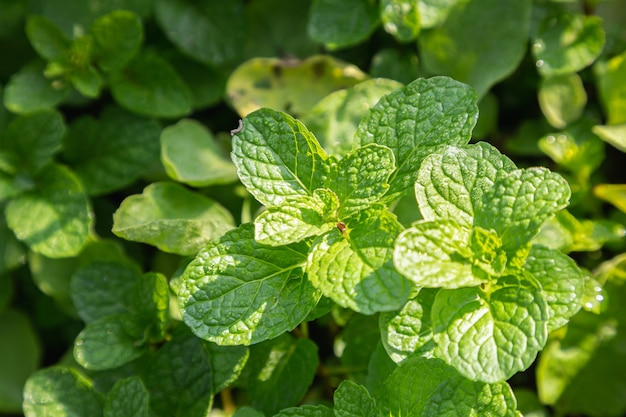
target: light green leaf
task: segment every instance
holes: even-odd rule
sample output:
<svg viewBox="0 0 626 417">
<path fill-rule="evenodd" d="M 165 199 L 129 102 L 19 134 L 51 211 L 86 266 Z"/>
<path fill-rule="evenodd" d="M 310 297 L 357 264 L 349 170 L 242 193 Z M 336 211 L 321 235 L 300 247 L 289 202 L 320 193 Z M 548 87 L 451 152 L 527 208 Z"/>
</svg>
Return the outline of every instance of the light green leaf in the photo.
<svg viewBox="0 0 626 417">
<path fill-rule="evenodd" d="M 307 245 L 299 244 L 277 247 L 265 246 L 255 241 L 253 225 L 245 224 L 212 242 L 200 252 L 187 268 L 183 276 L 179 293 L 179 303 L 182 309 L 184 321 L 199 337 L 223 345 L 251 344 L 275 337 L 296 327 L 316 305 L 321 295 L 309 282 L 302 269 L 306 261 Z"/>
<path fill-rule="evenodd" d="M 418 6 L 421 28 L 430 28 L 435 27 L 444 22 L 449 12 L 459 0 L 419 0 Z"/>
<path fill-rule="evenodd" d="M 360 82 L 352 87 L 333 92 L 318 102 L 304 117 L 302 121 L 315 135 L 324 149 L 329 153 L 341 158 L 354 148 L 354 137 L 358 125 L 369 109 L 375 105 L 383 95 L 390 93 L 402 87 L 401 83 L 389 79 L 377 78 Z"/>
<path fill-rule="evenodd" d="M 257 200 L 267 206 L 279 206 L 286 198 L 312 194 L 315 189 L 324 187 L 328 169 L 327 164 L 327 156 L 311 132 L 299 121 L 284 113 L 268 109 L 261 109 L 249 115 L 244 119 L 242 129 L 235 131 L 232 143 L 232 158 L 236 166 L 240 180 Z"/>
<path fill-rule="evenodd" d="M 603 140 L 622 152 L 626 152 L 626 123 L 622 123 L 617 125 L 597 125 L 593 127 L 593 132 L 597 135 Z"/>
<path fill-rule="evenodd" d="M 626 102 L 623 97 L 626 93 L 626 85 L 623 81 L 626 76 L 626 51 L 605 62 L 599 63 L 594 66 L 597 82 L 599 97 L 607 118 L 606 125 L 619 125 L 626 123 Z M 622 134 L 621 137 L 626 137 L 626 134 Z M 622 145 L 626 140 L 622 140 Z M 622 126 L 622 133 L 624 128 Z"/>
<path fill-rule="evenodd" d="M 415 352 L 427 357 L 431 356 L 434 345 L 431 318 L 431 309 L 438 289 L 421 288 L 416 296 L 408 301 L 399 311 L 381 313 L 380 318 L 381 340 L 388 355 L 395 363 L 400 363 Z"/>
<path fill-rule="evenodd" d="M 10 270 L 16 269 L 24 264 L 24 259 L 27 251 L 25 247 L 20 243 L 9 229 L 4 218 L 0 219 L 0 274 Z"/>
<path fill-rule="evenodd" d="M 410 42 L 418 37 L 420 30 L 419 0 L 412 0 L 408 1 L 400 0 L 382 0 L 380 4 L 380 15 L 385 31 L 393 36 L 400 42 Z"/>
<path fill-rule="evenodd" d="M 102 417 L 102 398 L 93 390 L 91 381 L 73 369 L 59 366 L 38 370 L 30 376 L 24 388 L 24 397 L 23 410 L 25 415 L 29 417 L 42 416 L 85 416 Z"/>
<path fill-rule="evenodd" d="M 385 395 L 381 397 L 382 408 L 381 415 L 393 417 L 419 417 L 423 416 L 434 417 L 481 416 L 518 417 L 515 398 L 509 386 L 504 382 L 492 384 L 471 381 L 465 378 L 454 369 L 438 359 L 428 359 L 415 355 L 410 357 L 397 368 L 385 382 Z"/>
<path fill-rule="evenodd" d="M 366 0 L 314 0 L 311 7 L 308 25 L 308 33 L 311 38 L 323 44 L 331 50 L 343 48 L 357 44 L 368 38 L 378 25 L 379 17 L 378 3 Z"/>
<path fill-rule="evenodd" d="M 121 204 L 113 216 L 113 233 L 128 240 L 141 242 L 153 245 L 166 252 L 188 255 L 194 254 L 211 240 L 221 235 L 228 230 L 232 229 L 234 221 L 230 212 L 216 202 L 198 193 L 193 192 L 178 184 L 162 182 L 155 182 L 145 188 L 142 194 L 129 196 Z"/>
<path fill-rule="evenodd" d="M 414 185 L 420 164 L 425 157 L 434 152 L 442 145 L 464 145 L 468 142 L 478 114 L 475 94 L 468 86 L 446 77 L 434 77 L 427 79 L 418 79 L 405 87 L 383 97 L 360 123 L 355 137 L 360 146 L 373 143 L 389 147 L 394 152 L 397 169 L 389 179 L 390 187 L 386 199 L 391 200 L 405 193 Z"/>
<path fill-rule="evenodd" d="M 364 417 L 377 417 L 378 413 L 375 401 L 370 395 L 366 388 L 349 380 L 343 380 L 334 392 L 334 413 L 335 417 L 351 417 L 355 416 Z"/>
<path fill-rule="evenodd" d="M 544 18 L 539 27 L 533 43 L 532 50 L 539 73 L 544 76 L 569 74 L 577 72 L 591 64 L 601 53 L 604 45 L 605 37 L 601 18 L 597 16 L 586 16 L 582 14 L 563 11 L 556 15 L 550 14 Z"/>
<path fill-rule="evenodd" d="M 223 156 L 223 152 L 215 138 L 209 130 L 199 122 L 191 119 L 182 119 L 177 123 L 164 129 L 161 134 L 161 160 L 169 177 L 177 181 L 196 187 L 203 187 L 218 184 L 228 184 L 237 180 L 236 168 L 231 161 Z"/>
<path fill-rule="evenodd" d="M 64 142 L 63 156 L 74 168 L 89 195 L 101 195 L 123 188 L 131 184 L 158 162 L 159 148 L 158 139 L 161 129 L 156 121 L 124 111 L 113 106 L 105 109 L 97 120 L 90 115 L 79 118 L 72 123 Z"/>
<path fill-rule="evenodd" d="M 4 105 L 8 110 L 17 114 L 24 114 L 53 108 L 64 100 L 70 91 L 69 85 L 61 81 L 49 79 L 44 76 L 45 62 L 38 60 L 34 60 L 12 75 L 6 86 L 3 99 Z"/>
<path fill-rule="evenodd" d="M 96 49 L 94 57 L 99 68 L 106 72 L 110 72 L 121 69 L 136 55 L 140 48 L 143 41 L 143 26 L 140 17 L 128 10 L 117 10 L 96 19 L 88 31 L 93 37 Z"/>
<path fill-rule="evenodd" d="M 27 18 L 25 30 L 28 38 L 35 51 L 43 58 L 48 61 L 52 61 L 62 59 L 69 52 L 70 42 L 54 22 L 43 16 L 32 15 Z"/>
<path fill-rule="evenodd" d="M 138 358 L 146 352 L 146 342 L 143 338 L 144 324 L 137 317 L 130 315 L 112 315 L 90 323 L 80 332 L 76 338 L 74 346 L 74 357 L 79 364 L 87 369 L 96 371 L 116 368 Z"/>
<path fill-rule="evenodd" d="M 243 20 L 244 10 L 243 1 L 235 0 L 224 2 L 220 0 L 211 0 L 196 4 L 178 0 L 157 0 L 155 4 L 155 12 L 156 18 L 164 34 L 181 50 L 192 57 L 208 65 L 220 65 L 232 61 L 239 56 L 245 41 L 246 25 L 237 25 Z M 228 30 L 229 25 L 236 25 L 238 30 Z M 229 36 L 224 36 L 226 29 Z"/>
<path fill-rule="evenodd" d="M 304 405 L 300 407 L 295 407 L 283 409 L 277 414 L 273 417 L 335 417 L 333 410 L 323 405 Z M 256 416 L 249 416 L 252 417 L 258 417 Z"/>
<path fill-rule="evenodd" d="M 21 194 L 10 201 L 7 205 L 5 211 L 8 226 L 12 229 L 18 239 L 22 240 L 34 251 L 52 258 L 68 257 L 77 255 L 87 241 L 92 221 L 88 200 L 82 189 L 81 185 L 73 173 L 65 167 L 54 164 L 50 164 L 40 170 L 35 180 L 37 186 L 34 190 Z"/>
<path fill-rule="evenodd" d="M 624 213 L 626 213 L 626 184 L 600 184 L 593 188 L 594 195 L 603 200 L 608 202 Z"/>
<path fill-rule="evenodd" d="M 387 311 L 399 309 L 407 300 L 411 289 L 410 283 L 394 269 L 392 262 L 393 244 L 395 238 L 402 229 L 394 215 L 381 208 L 373 208 L 357 215 L 346 222 L 346 231 L 335 229 L 320 237 L 313 243 L 306 268 L 310 282 L 325 295 L 341 306 L 366 314 L 372 314 L 378 311 Z"/>
<path fill-rule="evenodd" d="M 516 69 L 526 53 L 532 5 L 531 0 L 523 0 L 512 3 L 504 3 L 498 0 L 456 1 L 442 25 L 420 34 L 419 43 L 421 58 L 425 68 L 432 73 L 449 76 L 472 86 L 480 97 L 484 96 L 492 85 L 506 77 Z M 489 31 L 484 26 L 475 24 L 478 21 L 489 22 Z"/>
<path fill-rule="evenodd" d="M 418 221 L 399 235 L 396 241 L 393 256 L 394 264 L 398 271 L 420 287 L 442 288 L 458 288 L 479 285 L 485 281 L 487 277 L 475 274 L 472 267 L 471 259 L 473 255 L 470 246 L 472 232 L 470 228 L 450 219 L 448 220 L 424 221 Z"/>
<path fill-rule="evenodd" d="M 131 377 L 117 381 L 112 389 L 107 395 L 104 407 L 104 417 L 117 417 L 121 416 L 132 417 L 148 417 L 150 412 L 149 407 L 149 393 L 139 377 Z"/>
<path fill-rule="evenodd" d="M 575 73 L 570 74 L 550 76 L 542 78 L 539 85 L 538 98 L 541 109 L 548 122 L 553 126 L 561 129 L 565 127 L 570 123 L 576 120 L 581 116 L 587 102 L 587 96 L 580 76 Z"/>
<path fill-rule="evenodd" d="M 530 167 L 532 168 L 515 170 L 499 177 L 491 188 L 482 195 L 483 208 L 475 214 L 474 224 L 483 228 L 495 230 L 502 239 L 504 249 L 509 253 L 522 247 L 536 234 L 543 222 L 568 205 L 571 192 L 567 181 L 561 176 L 542 167 Z"/>
<path fill-rule="evenodd" d="M 533 245 L 526 261 L 525 268 L 540 283 L 548 306 L 549 320 L 547 326 L 549 332 L 565 325 L 573 315 L 577 313 L 582 306 L 582 300 L 585 284 L 585 278 L 582 272 L 573 260 L 560 252 L 537 245 Z"/>
<path fill-rule="evenodd" d="M 169 287 L 166 278 L 161 274 L 153 272 L 149 272 L 144 274 L 137 279 L 133 289 L 130 304 L 134 313 L 138 315 L 145 323 L 149 323 L 146 336 L 159 343 L 164 338 L 169 322 L 170 315 L 169 306 L 170 301 L 169 296 Z"/>
<path fill-rule="evenodd" d="M 283 245 L 298 242 L 308 237 L 321 235 L 335 227 L 338 221 L 339 202 L 335 193 L 327 189 L 316 189 L 311 196 L 306 195 L 287 198 L 280 206 L 269 206 L 255 219 L 255 240 L 260 243 L 275 246 Z"/>
<path fill-rule="evenodd" d="M 285 334 L 276 339 L 254 347 L 251 354 L 250 371 L 248 382 L 248 393 L 251 405 L 269 416 L 273 415 L 284 408 L 296 406 L 304 396 L 313 381 L 318 364 L 317 347 L 311 340 L 303 338 L 296 339 L 289 335 Z"/>
<path fill-rule="evenodd" d="M 148 116 L 171 118 L 184 116 L 191 111 L 192 101 L 191 93 L 180 77 L 169 63 L 154 53 L 142 53 L 134 57 L 123 71 L 112 73 L 109 78 L 111 92 L 115 100 L 119 105 L 132 112 Z"/>
<path fill-rule="evenodd" d="M 485 142 L 480 142 L 476 144 L 461 147 L 451 146 L 446 148 L 425 158 L 419 170 L 414 188 L 422 217 L 427 220 L 444 219 L 451 219 L 468 226 L 472 225 L 474 213 L 482 208 L 482 195 L 492 187 L 498 175 L 516 169 L 515 164 L 507 157 L 501 154 L 496 148 Z"/>
<path fill-rule="evenodd" d="M 436 295 L 431 314 L 433 323 L 434 339 L 436 343 L 435 356 L 442 359 L 454 367 L 463 375 L 471 380 L 492 383 L 504 381 L 519 371 L 523 371 L 531 365 L 546 342 L 547 336 L 548 307 L 540 287 L 530 275 L 503 276 L 484 290 L 479 287 L 465 288 L 453 290 L 442 289 Z"/>
</svg>

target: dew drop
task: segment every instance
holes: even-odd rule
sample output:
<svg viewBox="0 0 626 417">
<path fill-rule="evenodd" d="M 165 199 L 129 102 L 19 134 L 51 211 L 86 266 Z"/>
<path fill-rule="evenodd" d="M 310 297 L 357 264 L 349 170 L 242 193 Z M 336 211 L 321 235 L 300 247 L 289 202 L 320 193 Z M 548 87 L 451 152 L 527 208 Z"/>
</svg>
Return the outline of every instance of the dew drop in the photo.
<svg viewBox="0 0 626 417">
<path fill-rule="evenodd" d="M 551 135 L 546 137 L 546 142 L 549 144 L 554 144 L 556 142 L 556 138 L 553 136 Z"/>
<path fill-rule="evenodd" d="M 536 67 L 538 67 L 538 68 L 543 66 L 544 64 L 544 60 L 540 60 L 542 59 L 536 61 Z"/>
</svg>

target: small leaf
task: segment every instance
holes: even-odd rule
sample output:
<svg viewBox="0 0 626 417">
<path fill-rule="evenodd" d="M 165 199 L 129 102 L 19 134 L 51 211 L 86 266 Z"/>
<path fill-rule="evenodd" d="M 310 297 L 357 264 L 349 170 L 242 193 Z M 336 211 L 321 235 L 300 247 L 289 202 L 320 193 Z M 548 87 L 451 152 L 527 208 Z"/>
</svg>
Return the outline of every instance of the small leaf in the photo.
<svg viewBox="0 0 626 417">
<path fill-rule="evenodd" d="M 539 87 L 538 95 L 539 103 L 543 113 L 550 124 L 555 127 L 561 129 L 565 127 L 570 123 L 577 120 L 582 114 L 587 101 L 587 96 L 581 78 L 577 73 L 546 77 L 541 80 Z"/>
<path fill-rule="evenodd" d="M 179 299 L 185 323 L 201 338 L 223 345 L 253 344 L 275 337 L 296 327 L 316 305 L 321 295 L 308 281 L 302 269 L 306 261 L 307 245 L 298 244 L 276 247 L 262 245 L 254 240 L 253 224 L 245 224 L 214 241 L 204 248 L 188 266 L 182 278 Z"/>
<path fill-rule="evenodd" d="M 593 188 L 594 195 L 603 200 L 608 202 L 624 213 L 626 213 L 626 184 L 600 184 Z"/>
<path fill-rule="evenodd" d="M 360 123 L 355 138 L 361 146 L 372 143 L 389 147 L 394 152 L 397 169 L 389 180 L 390 187 L 386 198 L 390 200 L 399 197 L 413 187 L 422 160 L 443 145 L 464 145 L 468 142 L 478 114 L 475 93 L 466 85 L 445 77 L 434 77 L 427 79 L 418 79 L 405 87 L 383 97 Z"/>
<path fill-rule="evenodd" d="M 194 254 L 211 240 L 221 235 L 228 230 L 232 229 L 234 221 L 230 212 L 216 202 L 198 193 L 193 192 L 176 183 L 156 182 L 145 188 L 142 194 L 129 196 L 121 204 L 113 216 L 113 233 L 128 240 L 142 242 L 153 245 L 166 252 L 188 255 Z"/>
<path fill-rule="evenodd" d="M 312 194 L 315 189 L 323 188 L 327 173 L 327 156 L 315 138 L 302 123 L 287 114 L 268 109 L 260 109 L 243 119 L 243 129 L 234 135 L 232 157 L 237 169 L 240 180 L 257 200 L 267 206 L 279 206 L 286 198 Z"/>
<path fill-rule="evenodd" d="M 370 395 L 366 388 L 349 380 L 343 380 L 334 392 L 334 413 L 335 417 L 351 417 L 355 416 L 364 417 L 377 417 L 378 413 L 374 399 Z"/>
<path fill-rule="evenodd" d="M 228 184 L 237 180 L 236 169 L 232 162 L 224 157 L 216 139 L 204 125 L 192 119 L 182 119 L 177 123 L 164 129 L 161 134 L 161 159 L 169 177 L 177 181 L 196 187 L 203 187 L 218 184 Z"/>
<path fill-rule="evenodd" d="M 115 417 L 119 416 L 136 417 L 149 417 L 149 393 L 139 377 L 130 377 L 116 382 L 114 386 L 107 395 L 104 407 L 104 417 Z"/>
<path fill-rule="evenodd" d="M 365 40 L 375 29 L 378 25 L 378 17 L 379 13 L 377 3 L 366 0 L 314 0 L 311 6 L 308 27 L 309 36 L 316 41 L 322 43 L 331 50 L 355 45 Z"/>
<path fill-rule="evenodd" d="M 623 125 L 626 120 L 626 104 L 623 99 L 624 94 L 626 94 L 626 86 L 623 82 L 626 72 L 626 51 L 613 57 L 605 63 L 599 63 L 594 66 L 595 70 L 600 101 L 607 117 L 606 128 L 613 127 L 610 125 L 621 125 L 621 135 L 615 135 L 621 137 L 622 150 L 626 149 L 626 142 Z"/>
<path fill-rule="evenodd" d="M 70 46 L 70 42 L 54 22 L 43 16 L 32 15 L 28 17 L 25 28 L 27 37 L 35 50 L 41 57 L 48 61 L 52 61 L 62 59 L 68 53 Z"/>
<path fill-rule="evenodd" d="M 463 375 L 471 380 L 492 383 L 505 381 L 517 372 L 528 368 L 546 343 L 547 335 L 548 308 L 540 287 L 532 277 L 522 275 L 502 277 L 492 284 L 487 293 L 478 287 L 464 288 L 453 290 L 442 289 L 437 293 L 432 309 L 434 339 L 436 343 L 435 356 L 442 359 L 454 367 Z"/>
<path fill-rule="evenodd" d="M 393 36 L 400 42 L 410 42 L 418 37 L 420 29 L 419 0 L 406 1 L 400 0 L 383 0 L 380 4 L 380 15 L 385 31 Z"/>
<path fill-rule="evenodd" d="M 88 30 L 93 36 L 96 48 L 95 56 L 96 62 L 99 68 L 106 72 L 110 72 L 121 69 L 136 55 L 140 48 L 143 40 L 143 27 L 140 17 L 128 10 L 116 10 L 97 19 Z"/>
</svg>

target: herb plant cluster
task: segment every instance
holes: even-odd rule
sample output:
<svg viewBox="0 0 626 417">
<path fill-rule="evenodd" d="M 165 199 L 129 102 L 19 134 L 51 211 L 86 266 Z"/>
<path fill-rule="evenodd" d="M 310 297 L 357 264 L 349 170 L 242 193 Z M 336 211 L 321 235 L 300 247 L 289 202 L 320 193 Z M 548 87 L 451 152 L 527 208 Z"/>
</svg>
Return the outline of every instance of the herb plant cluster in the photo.
<svg viewBox="0 0 626 417">
<path fill-rule="evenodd" d="M 626 16 L 617 1 L 479 0 L 285 0 L 219 1 L 143 0 L 99 2 L 0 0 L 0 41 L 6 57 L 0 68 L 0 414 L 28 416 L 402 417 L 411 416 L 619 416 L 626 412 L 626 311 L 625 270 L 626 180 L 621 169 L 626 148 Z"/>
</svg>

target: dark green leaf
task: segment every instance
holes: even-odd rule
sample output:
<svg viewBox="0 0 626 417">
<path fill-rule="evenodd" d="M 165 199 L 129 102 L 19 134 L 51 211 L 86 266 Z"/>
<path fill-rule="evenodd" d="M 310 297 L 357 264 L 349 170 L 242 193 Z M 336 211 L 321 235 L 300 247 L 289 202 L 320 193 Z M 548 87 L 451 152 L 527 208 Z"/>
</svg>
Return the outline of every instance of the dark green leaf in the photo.
<svg viewBox="0 0 626 417">
<path fill-rule="evenodd" d="M 324 44 L 329 49 L 339 49 L 357 44 L 365 40 L 375 30 L 379 23 L 379 12 L 377 3 L 367 0 L 313 0 L 310 12 L 310 18 L 308 24 L 308 33 L 311 38 Z"/>
<path fill-rule="evenodd" d="M 70 42 L 56 25 L 50 20 L 42 16 L 33 15 L 28 17 L 26 25 L 26 33 L 32 46 L 40 56 L 48 61 L 58 60 L 63 58 L 68 53 L 70 46 Z"/>
<path fill-rule="evenodd" d="M 95 59 L 99 68 L 106 72 L 111 72 L 122 68 L 135 56 L 139 49 L 143 40 L 143 25 L 138 15 L 126 10 L 117 10 L 97 19 L 90 28 L 90 32 L 93 36 L 96 47 Z"/>
<path fill-rule="evenodd" d="M 110 392 L 108 393 L 104 407 L 104 417 L 117 417 L 121 416 L 132 417 L 149 417 L 149 394 L 141 380 L 137 377 L 132 377 L 118 381 Z"/>
<path fill-rule="evenodd" d="M 351 417 L 355 416 L 364 417 L 378 417 L 375 400 L 370 395 L 366 388 L 353 382 L 345 379 L 337 388 L 334 393 L 334 404 L 335 402 L 334 413 L 335 417 Z"/>
<path fill-rule="evenodd" d="M 168 283 L 165 277 L 158 273 L 151 272 L 144 274 L 138 278 L 134 286 L 130 302 L 134 312 L 140 317 L 142 321 L 149 324 L 148 330 L 150 334 L 148 336 L 156 341 L 160 341 L 164 338 L 170 316 L 169 307 L 169 288 Z"/>
</svg>

